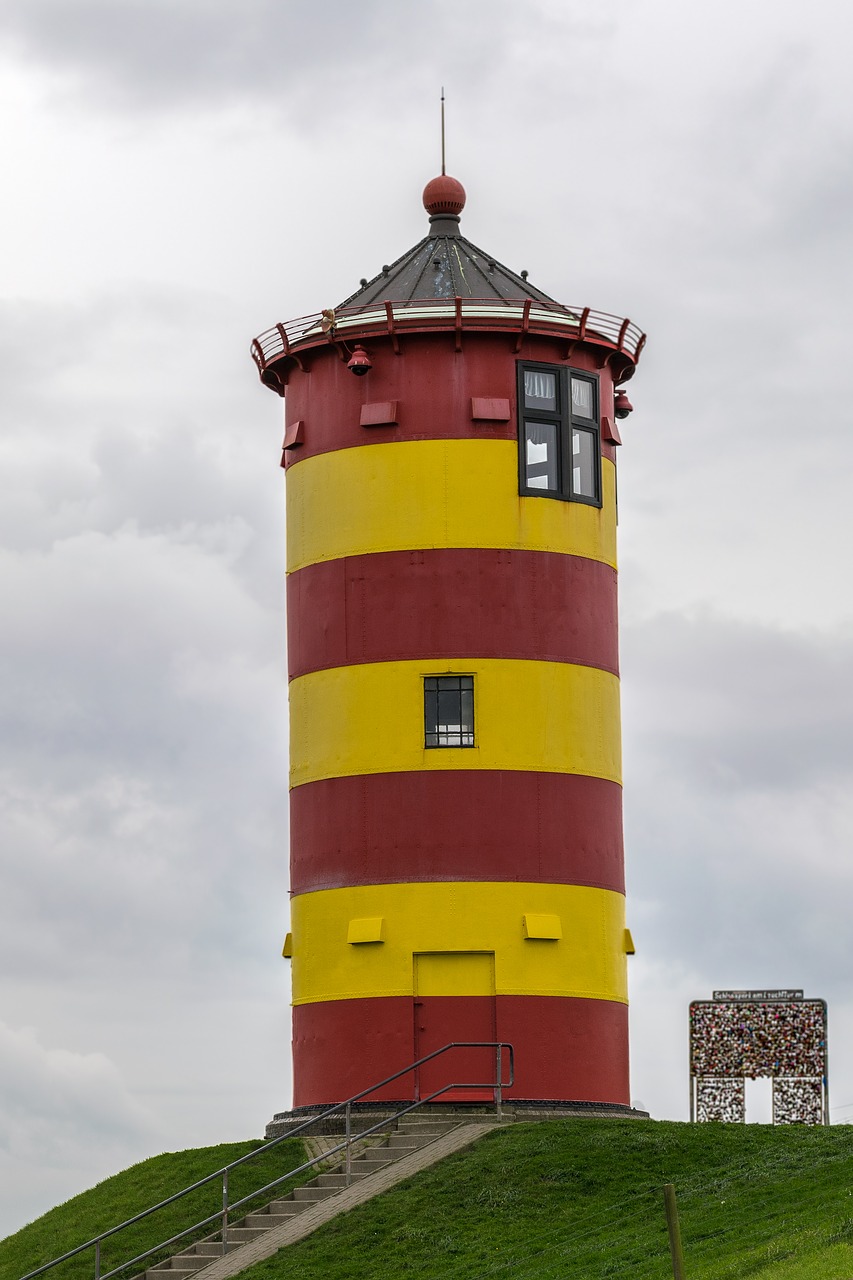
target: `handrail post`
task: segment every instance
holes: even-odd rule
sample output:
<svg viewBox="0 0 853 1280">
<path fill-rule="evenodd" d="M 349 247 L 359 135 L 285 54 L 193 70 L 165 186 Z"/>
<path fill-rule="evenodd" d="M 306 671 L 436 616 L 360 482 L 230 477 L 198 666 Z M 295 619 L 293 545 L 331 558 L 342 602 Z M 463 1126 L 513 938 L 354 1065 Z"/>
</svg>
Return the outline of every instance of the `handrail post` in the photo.
<svg viewBox="0 0 853 1280">
<path fill-rule="evenodd" d="M 345 1110 L 345 1127 L 346 1149 L 346 1186 L 350 1186 L 351 1180 L 351 1105 L 348 1100 Z"/>
<path fill-rule="evenodd" d="M 227 1249 L 228 1217 L 229 1197 L 228 1174 L 227 1166 L 223 1171 L 222 1212 L 222 1227 L 221 1231 L 222 1243 L 222 1255 L 225 1256 Z"/>
<path fill-rule="evenodd" d="M 496 1045 L 496 1072 L 495 1076 L 496 1086 L 495 1091 L 496 1113 L 496 1118 L 500 1123 L 502 1120 L 502 1044 Z"/>
<path fill-rule="evenodd" d="M 99 1238 L 95 1243 L 95 1261 L 94 1280 L 100 1280 L 101 1262 L 101 1242 Z"/>
</svg>

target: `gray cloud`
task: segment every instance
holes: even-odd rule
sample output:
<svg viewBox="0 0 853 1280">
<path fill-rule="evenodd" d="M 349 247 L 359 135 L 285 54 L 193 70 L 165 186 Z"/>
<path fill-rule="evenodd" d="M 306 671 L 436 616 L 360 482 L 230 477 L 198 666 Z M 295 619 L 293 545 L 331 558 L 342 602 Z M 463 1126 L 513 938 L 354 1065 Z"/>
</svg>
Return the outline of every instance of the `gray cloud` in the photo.
<svg viewBox="0 0 853 1280">
<path fill-rule="evenodd" d="M 75 1180 L 99 1179 L 112 1171 L 116 1163 L 134 1162 L 153 1143 L 163 1140 L 154 1117 L 132 1093 L 115 1064 L 101 1053 L 44 1047 L 32 1028 L 14 1029 L 0 1021 L 0 1164 L 12 1212 L 20 1214 L 20 1207 L 38 1203 L 46 1207 L 63 1198 Z"/>
<path fill-rule="evenodd" d="M 105 0 L 10 0 L 0 21 L 0 38 L 34 63 L 57 71 L 72 94 L 120 108 L 198 109 L 200 105 L 226 107 L 237 102 L 265 101 L 297 115 L 304 129 L 312 131 L 317 121 L 344 123 L 366 95 L 376 104 L 395 94 L 395 113 L 405 115 L 412 105 L 399 90 L 422 80 L 425 92 L 436 95 L 441 75 L 480 79 L 493 77 L 507 57 L 507 29 L 532 42 L 541 54 L 549 50 L 547 32 L 565 26 L 566 16 L 549 15 L 546 4 L 537 6 L 534 38 L 527 23 L 506 0 L 475 0 L 462 8 L 445 0 L 433 0 L 429 7 L 414 11 L 391 0 L 366 0 L 356 11 L 343 0 L 329 0 L 321 6 L 294 0 L 248 0 L 237 7 L 231 0 L 128 0 L 119 8 Z M 570 22 L 579 37 L 601 37 L 602 25 L 583 18 Z"/>
<path fill-rule="evenodd" d="M 791 634 L 772 627 L 708 617 L 692 619 L 662 618 L 626 636 L 626 808 L 629 860 L 637 910 L 645 921 L 650 955 L 660 963 L 690 966 L 709 975 L 713 986 L 773 985 L 812 986 L 812 994 L 845 999 L 852 957 L 845 915 L 853 884 L 849 851 L 853 837 L 853 706 L 850 693 L 853 652 L 851 635 Z"/>
<path fill-rule="evenodd" d="M 151 1119 L 131 1096 L 115 1065 L 100 1053 L 79 1054 L 62 1049 L 45 1049 L 31 1029 L 15 1031 L 0 1022 L 0 1095 L 3 1099 L 3 1112 L 0 1118 L 0 1148 L 7 1153 L 22 1144 L 37 1152 L 41 1149 L 47 1161 L 67 1159 L 71 1143 L 90 1140 L 98 1131 L 103 1139 L 138 1137 L 141 1131 L 151 1129 Z"/>
<path fill-rule="evenodd" d="M 627 693 L 633 721 L 643 735 L 643 756 L 674 767 L 677 779 L 712 790 L 812 788 L 818 782 L 834 783 L 853 772 L 853 636 L 798 633 L 708 615 L 704 617 L 663 617 L 629 634 L 626 684 L 641 692 Z"/>
</svg>

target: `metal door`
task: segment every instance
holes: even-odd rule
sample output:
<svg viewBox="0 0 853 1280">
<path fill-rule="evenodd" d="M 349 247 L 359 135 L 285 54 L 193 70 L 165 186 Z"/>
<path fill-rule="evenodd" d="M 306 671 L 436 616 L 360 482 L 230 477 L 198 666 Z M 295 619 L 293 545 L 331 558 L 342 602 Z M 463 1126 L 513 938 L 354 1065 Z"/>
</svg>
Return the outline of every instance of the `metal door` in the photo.
<svg viewBox="0 0 853 1280">
<path fill-rule="evenodd" d="M 419 1059 L 450 1042 L 496 1041 L 495 975 L 494 952 L 429 952 L 414 954 L 414 1038 L 415 1058 Z M 461 1048 L 451 1050 L 416 1070 L 415 1097 L 421 1098 L 448 1083 L 489 1082 L 495 1079 L 495 1050 L 484 1048 Z M 437 1098 L 437 1102 L 493 1100 L 493 1089 L 451 1090 Z"/>
</svg>

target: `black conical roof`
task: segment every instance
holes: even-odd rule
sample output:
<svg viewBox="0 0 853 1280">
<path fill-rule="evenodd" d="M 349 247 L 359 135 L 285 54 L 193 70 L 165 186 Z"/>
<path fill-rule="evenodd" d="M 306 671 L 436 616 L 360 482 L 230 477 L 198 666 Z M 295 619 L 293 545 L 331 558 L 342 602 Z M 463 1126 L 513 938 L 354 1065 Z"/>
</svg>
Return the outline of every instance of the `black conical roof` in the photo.
<svg viewBox="0 0 853 1280">
<path fill-rule="evenodd" d="M 479 248 L 459 233 L 459 214 L 450 210 L 464 208 L 464 190 L 456 180 L 444 176 L 429 183 L 424 194 L 424 203 L 430 213 L 430 233 L 422 240 L 339 305 L 343 307 L 355 307 L 380 302 L 463 297 L 516 300 L 529 298 L 546 301 L 554 300 Z M 459 197 L 452 205 L 445 197 L 450 183 Z"/>
<path fill-rule="evenodd" d="M 430 222 L 428 235 L 333 309 L 274 326 L 255 339 L 251 349 L 263 382 L 283 395 L 291 360 L 301 368 L 301 352 L 334 342 L 343 357 L 348 348 L 341 338 L 364 338 L 379 331 L 391 336 L 395 351 L 399 351 L 399 333 L 442 329 L 455 325 L 458 351 L 462 330 L 492 332 L 502 327 L 517 334 L 516 351 L 524 334 L 534 331 L 552 336 L 570 334 L 570 340 L 606 349 L 618 382 L 632 376 L 646 337 L 631 321 L 583 307 L 567 307 L 527 282 L 526 273 L 517 274 L 459 234 L 459 216 L 465 205 L 465 190 L 457 180 L 444 173 L 428 182 L 422 197 Z"/>
</svg>

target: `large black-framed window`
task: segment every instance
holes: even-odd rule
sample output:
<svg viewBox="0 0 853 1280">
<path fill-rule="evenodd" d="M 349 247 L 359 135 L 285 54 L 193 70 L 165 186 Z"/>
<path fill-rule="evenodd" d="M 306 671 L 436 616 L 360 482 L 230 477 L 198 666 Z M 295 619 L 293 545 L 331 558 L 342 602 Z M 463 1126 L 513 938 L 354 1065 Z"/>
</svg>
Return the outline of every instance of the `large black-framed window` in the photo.
<svg viewBox="0 0 853 1280">
<path fill-rule="evenodd" d="M 424 677 L 424 719 L 425 731 L 424 744 L 426 748 L 474 747 L 474 680 L 472 675 L 444 675 Z"/>
<path fill-rule="evenodd" d="M 601 506 L 601 482 L 599 388 L 597 375 L 561 366 L 527 362 L 518 363 L 519 480 L 522 495 L 549 497 Z"/>
</svg>

